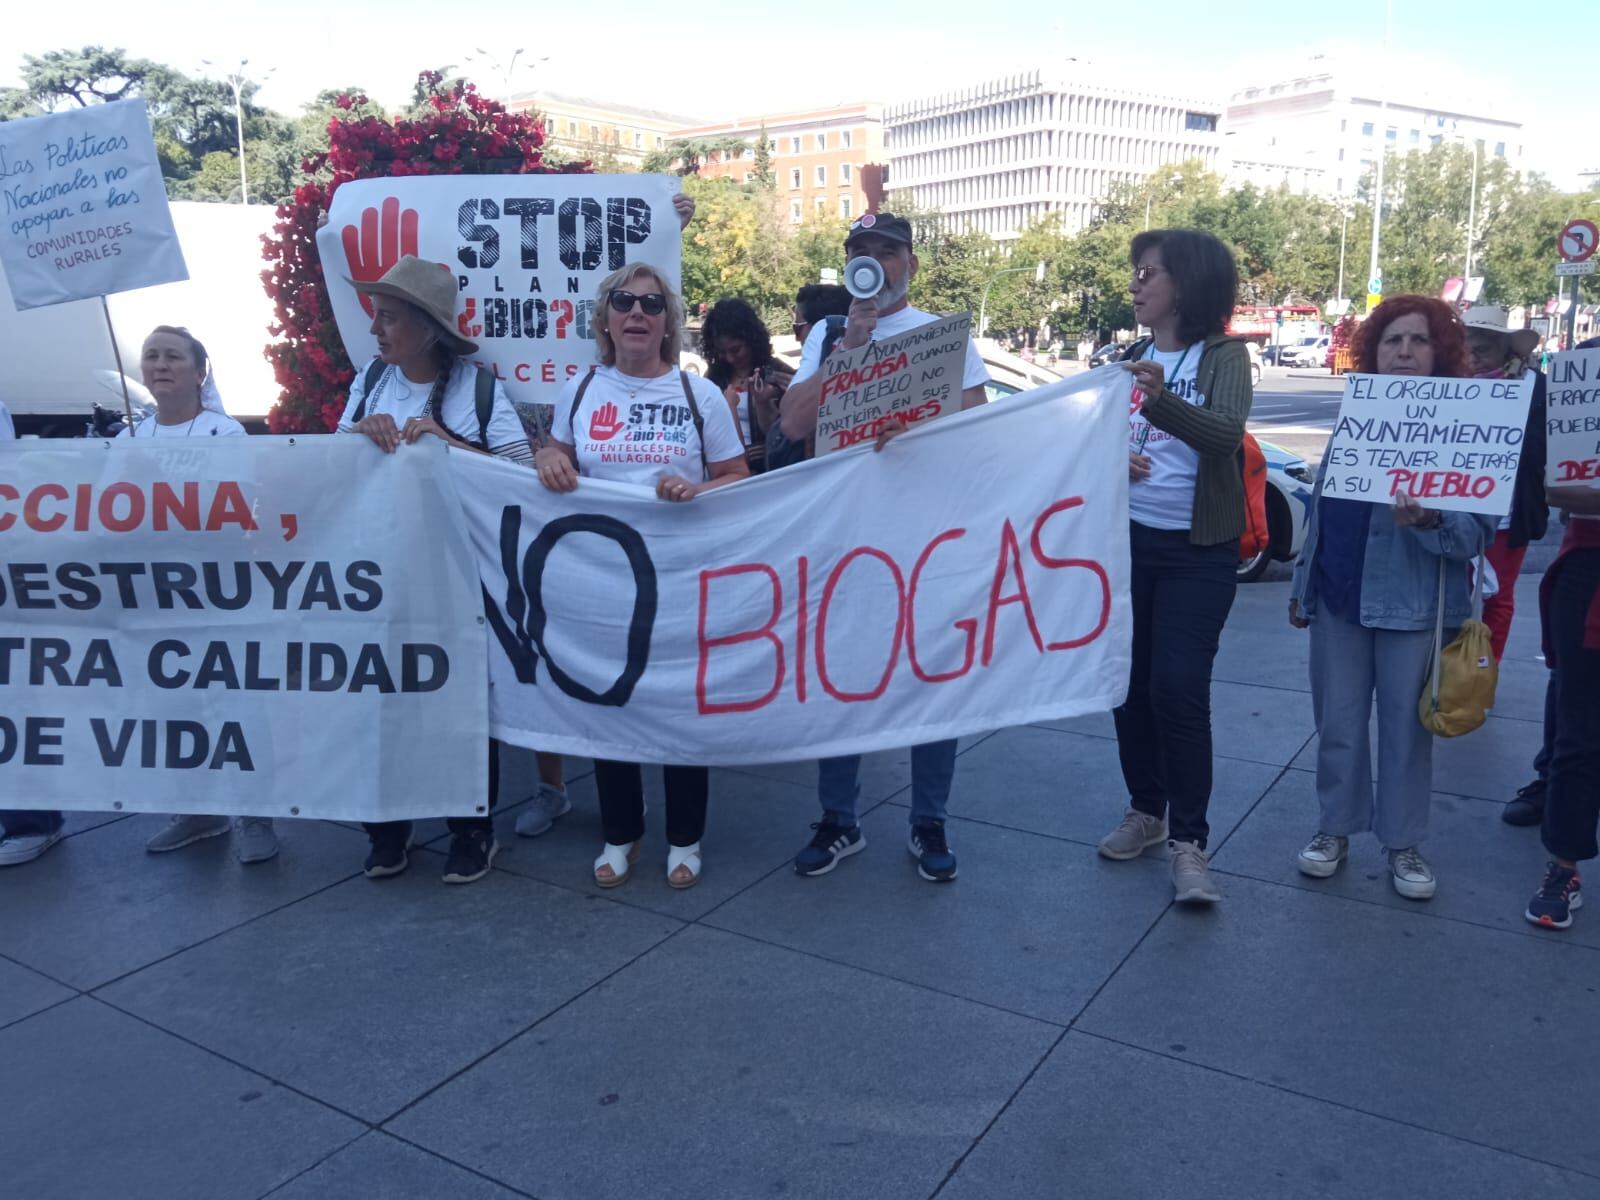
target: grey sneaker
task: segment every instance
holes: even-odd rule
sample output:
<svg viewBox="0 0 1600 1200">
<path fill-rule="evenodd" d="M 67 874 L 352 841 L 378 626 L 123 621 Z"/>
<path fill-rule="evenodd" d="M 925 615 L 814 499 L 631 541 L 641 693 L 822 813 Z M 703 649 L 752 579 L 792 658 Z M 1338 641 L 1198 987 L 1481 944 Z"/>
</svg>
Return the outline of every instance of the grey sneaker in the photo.
<svg viewBox="0 0 1600 1200">
<path fill-rule="evenodd" d="M 541 782 L 537 792 L 517 818 L 514 832 L 523 837 L 535 837 L 546 833 L 553 827 L 554 821 L 570 812 L 572 807 L 567 791 Z"/>
<path fill-rule="evenodd" d="M 1167 840 L 1168 830 L 1165 818 L 1155 818 L 1129 807 L 1117 828 L 1100 841 L 1098 849 L 1101 856 L 1118 861 L 1137 858 L 1148 848 Z"/>
<path fill-rule="evenodd" d="M 1168 842 L 1172 876 L 1176 901 L 1182 903 L 1217 903 L 1223 898 L 1210 874 L 1207 854 L 1195 843 L 1172 840 Z"/>
<path fill-rule="evenodd" d="M 1348 839 L 1319 831 L 1313 838 L 1298 854 L 1297 865 L 1301 873 L 1314 878 L 1327 878 L 1335 874 L 1348 855 Z"/>
<path fill-rule="evenodd" d="M 1436 890 L 1436 879 L 1432 868 L 1416 847 L 1397 850 L 1391 850 L 1389 856 L 1393 886 L 1398 894 L 1409 899 L 1424 900 L 1432 898 Z"/>
<path fill-rule="evenodd" d="M 239 817 L 235 823 L 234 852 L 240 864 L 251 864 L 270 860 L 278 854 L 279 848 L 271 819 L 252 817 Z"/>
<path fill-rule="evenodd" d="M 190 815 L 172 817 L 169 826 L 149 839 L 146 844 L 146 851 L 152 853 L 162 853 L 178 850 L 200 841 L 227 833 L 233 825 L 228 816 Z"/>
</svg>

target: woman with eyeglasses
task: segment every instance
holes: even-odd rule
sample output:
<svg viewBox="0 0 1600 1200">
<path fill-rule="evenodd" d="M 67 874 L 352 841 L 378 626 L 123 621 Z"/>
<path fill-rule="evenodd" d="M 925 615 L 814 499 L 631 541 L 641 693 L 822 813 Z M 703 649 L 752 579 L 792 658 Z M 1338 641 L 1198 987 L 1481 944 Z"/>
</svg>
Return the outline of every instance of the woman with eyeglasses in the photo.
<svg viewBox="0 0 1600 1200">
<path fill-rule="evenodd" d="M 677 503 L 750 475 L 733 411 L 716 385 L 678 369 L 685 305 L 655 267 L 630 262 L 600 283 L 595 325 L 599 364 L 567 384 L 557 405 L 549 444 L 538 451 L 534 462 L 543 486 L 562 493 L 576 490 L 581 476 L 653 486 L 658 498 Z M 596 759 L 594 771 L 606 845 L 594 865 L 595 883 L 606 889 L 624 884 L 638 855 L 645 824 L 641 765 Z M 664 766 L 669 885 L 679 889 L 695 885 L 701 873 L 700 841 L 705 828 L 709 779 L 707 767 Z"/>
<path fill-rule="evenodd" d="M 1131 801 L 1122 821 L 1099 845 L 1100 854 L 1112 860 L 1131 860 L 1164 840 L 1168 846 L 1176 901 L 1213 904 L 1222 898 L 1209 872 L 1207 815 L 1212 784 L 1211 673 L 1222 629 L 1235 598 L 1239 541 L 1245 526 L 1244 488 L 1239 455 L 1253 396 L 1249 357 L 1242 339 L 1225 335 L 1237 292 L 1237 269 L 1230 250 L 1213 236 L 1196 230 L 1147 230 L 1131 242 L 1133 311 L 1152 335 L 1132 345 L 1123 364 L 1136 378 L 1130 422 L 1129 485 L 1132 615 L 1132 664 L 1127 699 L 1114 713 L 1121 764 Z"/>
</svg>

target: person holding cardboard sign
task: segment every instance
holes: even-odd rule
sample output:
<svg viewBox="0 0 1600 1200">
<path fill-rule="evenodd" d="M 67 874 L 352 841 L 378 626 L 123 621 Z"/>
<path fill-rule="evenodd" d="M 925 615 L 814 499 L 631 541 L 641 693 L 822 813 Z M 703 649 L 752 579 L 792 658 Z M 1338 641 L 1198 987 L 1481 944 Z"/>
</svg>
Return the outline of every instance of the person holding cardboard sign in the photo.
<svg viewBox="0 0 1600 1200">
<path fill-rule="evenodd" d="M 868 255 L 882 267 L 883 283 L 876 295 L 855 298 L 849 308 L 842 334 L 831 319 L 812 325 L 803 346 L 801 361 L 780 408 L 780 427 L 785 438 L 799 443 L 815 434 L 823 394 L 825 349 L 836 341 L 849 350 L 864 346 L 870 341 L 894 336 L 935 320 L 935 316 L 908 305 L 908 288 L 918 268 L 910 222 L 889 212 L 864 214 L 851 225 L 844 247 L 847 260 Z M 945 816 L 955 763 L 957 742 L 953 739 L 913 746 L 909 849 L 922 879 L 944 883 L 957 877 L 957 861 L 945 838 Z M 857 819 L 860 755 L 849 755 L 819 761 L 818 788 L 823 814 L 808 845 L 796 855 L 793 866 L 798 875 L 813 876 L 830 872 L 842 858 L 859 852 L 866 845 Z M 988 373 L 980 356 L 969 340 L 963 369 L 961 409 L 985 404 Z M 893 426 L 878 435 L 875 446 L 880 450 L 905 426 Z"/>
<path fill-rule="evenodd" d="M 1136 859 L 1149 847 L 1167 842 L 1175 898 L 1182 903 L 1216 903 L 1222 897 L 1207 867 L 1207 814 L 1212 785 L 1211 673 L 1222 630 L 1236 595 L 1239 542 L 1245 527 L 1244 484 L 1239 456 L 1253 399 L 1250 362 L 1243 339 L 1225 335 L 1237 295 L 1237 268 L 1230 251 L 1217 238 L 1198 230 L 1175 229 L 1143 232 L 1131 241 L 1131 293 L 1136 318 L 1153 336 L 1134 344 L 1122 365 L 1136 377 L 1129 497 L 1133 630 L 1129 686 L 1125 703 L 1114 710 L 1120 761 L 1130 800 L 1122 820 L 1098 845 L 1101 856 L 1118 861 Z"/>
<path fill-rule="evenodd" d="M 1371 829 L 1387 852 L 1393 887 L 1402 896 L 1423 901 L 1435 895 L 1436 877 L 1419 846 L 1427 832 L 1431 795 L 1431 735 L 1418 718 L 1418 698 L 1430 672 L 1441 593 L 1445 626 L 1456 628 L 1472 614 L 1465 565 L 1482 553 L 1495 534 L 1495 517 L 1428 509 L 1401 491 L 1387 515 L 1374 503 L 1322 495 L 1329 460 L 1325 458 L 1318 472 L 1305 544 L 1295 566 L 1289 609 L 1290 624 L 1311 630 L 1310 682 L 1319 743 L 1317 760 L 1318 832 L 1297 855 L 1298 870 L 1314 879 L 1333 876 L 1347 857 L 1350 836 Z M 1407 294 L 1386 299 L 1357 331 L 1357 372 L 1384 375 L 1465 377 L 1470 373 L 1462 324 L 1453 309 L 1438 299 Z M 1375 695 L 1378 715 L 1378 771 L 1375 794 L 1368 734 Z"/>
</svg>

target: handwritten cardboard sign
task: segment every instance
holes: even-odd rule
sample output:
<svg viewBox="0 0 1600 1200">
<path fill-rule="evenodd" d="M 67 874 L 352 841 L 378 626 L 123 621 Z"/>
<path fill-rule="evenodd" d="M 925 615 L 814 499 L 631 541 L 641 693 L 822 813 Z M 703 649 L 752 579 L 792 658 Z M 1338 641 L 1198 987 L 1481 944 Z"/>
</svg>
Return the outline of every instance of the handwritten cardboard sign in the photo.
<svg viewBox="0 0 1600 1200">
<path fill-rule="evenodd" d="M 17 309 L 22 310 L 188 279 L 188 274 L 171 216 L 144 101 L 128 100 L 0 123 L 0 257 Z"/>
<path fill-rule="evenodd" d="M 816 454 L 820 456 L 872 440 L 888 423 L 903 420 L 909 424 L 919 424 L 960 408 L 971 313 L 932 320 L 896 336 L 866 344 L 853 350 L 837 349 L 824 364 L 822 398 L 817 424 Z"/>
<path fill-rule="evenodd" d="M 1530 379 L 1471 379 L 1353 374 L 1346 376 L 1346 388 L 1328 452 L 1323 494 L 1387 504 L 1402 492 L 1429 508 L 1499 516 L 1509 513 L 1532 392 Z"/>
<path fill-rule="evenodd" d="M 1547 457 L 1546 486 L 1583 486 L 1600 489 L 1600 348 L 1559 353 L 1552 360 L 1548 376 L 1546 416 Z"/>
</svg>

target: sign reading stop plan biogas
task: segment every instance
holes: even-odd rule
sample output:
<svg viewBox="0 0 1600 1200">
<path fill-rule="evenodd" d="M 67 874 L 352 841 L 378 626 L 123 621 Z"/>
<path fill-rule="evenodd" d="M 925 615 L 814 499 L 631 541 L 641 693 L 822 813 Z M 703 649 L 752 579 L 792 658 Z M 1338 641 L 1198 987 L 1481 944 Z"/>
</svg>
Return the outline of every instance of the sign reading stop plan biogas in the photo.
<svg viewBox="0 0 1600 1200">
<path fill-rule="evenodd" d="M 933 320 L 898 335 L 851 349 L 837 349 L 822 366 L 822 397 L 816 430 L 816 454 L 820 456 L 873 440 L 890 423 L 920 424 L 960 408 L 972 314 L 968 313 Z"/>
<path fill-rule="evenodd" d="M 1346 388 L 1327 455 L 1323 495 L 1389 504 L 1402 493 L 1431 508 L 1501 516 L 1509 513 L 1533 387 L 1528 379 L 1471 379 L 1353 374 L 1346 376 Z"/>
<path fill-rule="evenodd" d="M 144 101 L 128 100 L 0 123 L 0 204 L 5 221 L 0 227 L 0 255 L 16 307 L 22 310 L 187 279 L 188 273 L 172 221 Z"/>
</svg>

